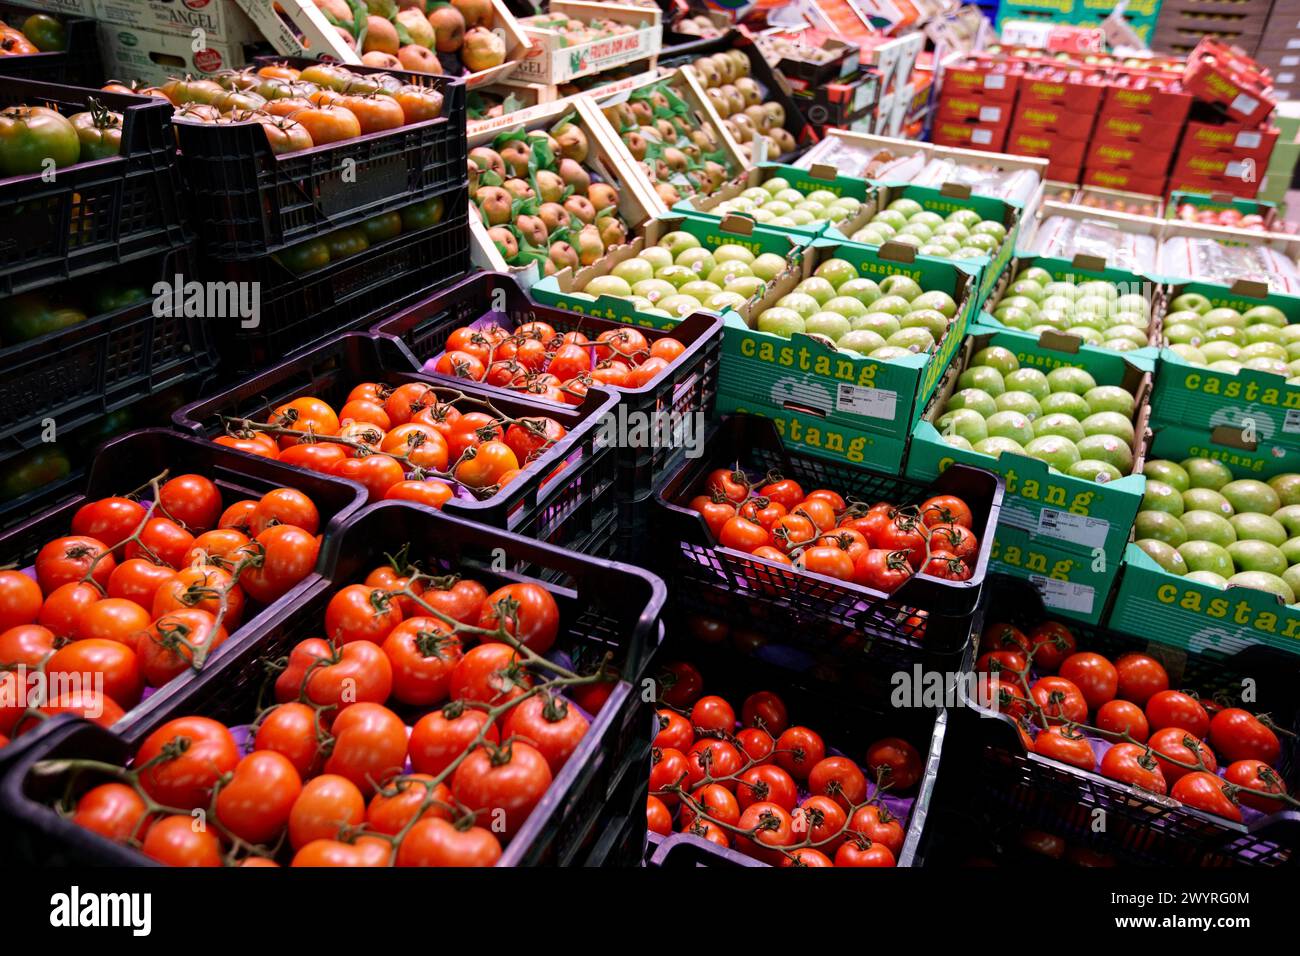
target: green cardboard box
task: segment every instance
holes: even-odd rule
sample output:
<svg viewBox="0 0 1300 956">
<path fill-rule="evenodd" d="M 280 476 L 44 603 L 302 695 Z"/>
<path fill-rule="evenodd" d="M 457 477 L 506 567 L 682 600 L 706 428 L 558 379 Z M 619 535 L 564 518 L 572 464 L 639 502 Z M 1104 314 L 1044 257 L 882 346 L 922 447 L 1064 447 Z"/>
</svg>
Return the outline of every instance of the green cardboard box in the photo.
<svg viewBox="0 0 1300 956">
<path fill-rule="evenodd" d="M 605 295 L 594 297 L 582 291 L 593 278 L 607 274 L 618 262 L 635 257 L 643 248 L 654 245 L 666 234 L 679 230 L 693 234 L 707 249 L 726 244 L 740 244 L 756 254 L 775 253 L 787 259 L 787 268 L 797 268 L 806 240 L 761 226 L 744 217 L 731 216 L 721 220 L 673 213 L 649 221 L 638 229 L 638 234 L 629 244 L 615 248 L 591 265 L 575 271 L 565 269 L 536 283 L 529 292 L 538 302 L 576 312 L 661 329 L 672 329 L 680 320 L 638 311 L 630 300 Z M 744 329 L 749 309 L 744 309 L 744 316 L 730 311 L 723 313 L 728 325 Z"/>
<path fill-rule="evenodd" d="M 864 209 L 854 218 L 827 227 L 823 237 L 829 239 L 846 239 L 868 245 L 850 237 L 869 223 L 877 211 L 885 209 L 897 199 L 912 199 L 924 209 L 946 217 L 958 209 L 971 209 L 983 219 L 1000 223 L 1006 230 L 1004 240 L 993 255 L 950 260 L 973 266 L 979 270 L 978 294 L 975 308 L 980 309 L 1012 259 L 1020 231 L 1021 207 L 992 197 L 972 195 L 969 187 L 951 182 L 939 188 L 908 185 L 904 186 L 881 186 L 875 209 Z"/>
<path fill-rule="evenodd" d="M 782 440 L 809 453 L 855 461 L 859 453 L 876 468 L 898 473 L 910 433 L 961 342 L 971 318 L 977 277 L 968 267 L 915 254 L 913 247 L 888 244 L 879 249 L 820 238 L 802 252 L 802 271 L 778 278 L 751 311 L 753 318 L 772 305 L 829 258 L 842 258 L 853 264 L 861 276 L 878 280 L 894 274 L 905 274 L 916 280 L 924 291 L 944 291 L 958 303 L 954 320 L 935 351 L 885 361 L 839 350 L 822 339 L 799 332 L 788 338 L 728 322 L 725 328 L 719 387 L 719 410 L 746 410 L 786 424 Z M 814 429 L 817 436 L 837 436 L 835 446 L 847 449 L 843 456 L 826 452 L 827 445 L 806 439 Z"/>
<path fill-rule="evenodd" d="M 1011 284 L 1023 270 L 1033 267 L 1043 268 L 1056 280 L 1078 283 L 1091 280 L 1103 280 L 1118 284 L 1121 292 L 1132 291 L 1144 295 L 1151 305 L 1150 344 L 1146 347 L 1117 354 L 1141 358 L 1154 362 L 1159 356 L 1158 339 L 1158 325 L 1154 320 L 1162 304 L 1160 297 L 1162 291 L 1158 283 L 1143 275 L 1110 267 L 1097 257 L 1080 254 L 1070 260 L 1030 255 L 1018 255 L 1003 271 L 997 286 L 990 295 L 978 320 L 983 325 L 995 328 L 1011 328 L 996 317 L 997 306 Z"/>
<path fill-rule="evenodd" d="M 1234 587 L 1221 589 L 1167 572 L 1136 545 L 1127 546 L 1115 600 L 1106 623 L 1110 628 L 1137 636 L 1158 634 L 1160 641 L 1196 651 L 1215 650 L 1229 654 L 1253 644 L 1262 644 L 1300 655 L 1300 606 L 1283 604 L 1277 596 L 1260 590 Z M 1281 473 L 1300 472 L 1300 449 L 1261 443 L 1253 450 L 1241 447 L 1239 433 L 1227 428 L 1216 431 L 1168 426 L 1157 430 L 1149 457 L 1180 461 L 1188 457 L 1208 457 L 1224 462 L 1236 477 L 1264 480 Z"/>
<path fill-rule="evenodd" d="M 989 568 L 991 573 L 1004 573 L 1030 582 L 1040 593 L 1045 604 L 1054 615 L 1068 617 L 1091 624 L 1101 623 L 1107 602 L 1120 572 L 1121 562 L 1102 555 L 1091 557 L 1064 550 L 1053 540 L 1039 537 L 1000 521 L 996 531 Z"/>
<path fill-rule="evenodd" d="M 877 187 L 860 178 L 837 175 L 836 167 L 823 164 L 814 164 L 808 169 L 774 163 L 763 163 L 751 168 L 709 195 L 697 195 L 678 202 L 673 208 L 673 212 L 719 220 L 728 213 L 717 211 L 721 203 L 739 198 L 745 190 L 762 186 L 776 176 L 787 181 L 790 187 L 806 194 L 819 190 L 825 190 L 841 196 L 857 199 L 874 213 L 879 208 L 876 203 Z M 830 223 L 819 222 L 800 226 L 788 226 L 760 224 L 767 228 L 809 241 L 823 234 Z"/>
<path fill-rule="evenodd" d="M 928 483 L 955 461 L 990 470 L 1004 476 L 1006 488 L 999 526 L 1011 525 L 1060 550 L 1090 559 L 1097 548 L 1114 564 L 1118 565 L 1143 496 L 1146 483 L 1141 471 L 1147 436 L 1147 405 L 1152 386 L 1153 363 L 1148 359 L 1087 346 L 1078 347 L 1078 338 L 1046 332 L 1041 336 L 973 324 L 962 349 L 913 432 L 905 472 L 908 478 Z M 997 458 L 949 445 L 935 424 L 954 390 L 957 378 L 980 349 L 996 345 L 1014 352 L 1022 367 L 1036 368 L 1045 373 L 1060 367 L 1085 368 L 1100 385 L 1118 385 L 1135 395 L 1137 408 L 1134 416 L 1133 473 L 1106 484 L 1072 477 L 1028 456 L 1006 453 Z"/>
<path fill-rule="evenodd" d="M 1166 424 L 1206 429 L 1224 425 L 1240 430 L 1251 424 L 1258 439 L 1300 449 L 1300 386 L 1286 384 L 1284 376 L 1248 368 L 1232 373 L 1190 364 L 1170 348 L 1162 348 L 1152 401 L 1152 419 L 1157 428 Z M 1217 284 L 1191 282 L 1172 285 L 1166 291 L 1166 302 L 1172 302 L 1183 293 L 1199 293 L 1209 299 L 1213 307 L 1230 307 L 1242 312 L 1259 305 L 1271 305 L 1281 310 L 1290 324 L 1300 323 L 1300 297 L 1270 292 L 1260 284 L 1239 282 L 1231 288 Z"/>
</svg>

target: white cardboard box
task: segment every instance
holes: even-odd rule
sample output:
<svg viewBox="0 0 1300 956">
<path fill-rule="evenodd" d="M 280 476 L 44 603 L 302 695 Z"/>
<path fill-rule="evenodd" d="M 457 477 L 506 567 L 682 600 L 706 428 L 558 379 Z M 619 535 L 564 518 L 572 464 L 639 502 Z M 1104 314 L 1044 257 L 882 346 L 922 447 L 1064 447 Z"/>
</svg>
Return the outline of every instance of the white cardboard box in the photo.
<svg viewBox="0 0 1300 956">
<path fill-rule="evenodd" d="M 259 39 L 260 35 L 253 23 L 232 0 L 95 0 L 97 18 L 102 22 L 144 30 L 180 35 L 193 38 L 195 30 L 203 30 L 205 45 L 215 42 L 242 42 Z"/>
<path fill-rule="evenodd" d="M 162 84 L 170 77 L 189 74 L 198 77 L 208 77 L 223 70 L 243 67 L 248 61 L 248 54 L 244 44 L 209 41 L 207 47 L 194 51 L 191 37 L 137 29 L 100 22 L 99 37 L 106 77 L 121 81 L 139 80 L 152 85 Z"/>
</svg>

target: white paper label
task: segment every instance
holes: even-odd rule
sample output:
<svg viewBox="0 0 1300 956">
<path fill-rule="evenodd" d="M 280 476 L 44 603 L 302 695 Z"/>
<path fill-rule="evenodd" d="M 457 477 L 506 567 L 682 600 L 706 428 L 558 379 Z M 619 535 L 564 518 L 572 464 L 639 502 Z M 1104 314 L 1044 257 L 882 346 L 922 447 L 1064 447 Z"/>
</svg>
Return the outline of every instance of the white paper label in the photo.
<svg viewBox="0 0 1300 956">
<path fill-rule="evenodd" d="M 985 76 L 984 81 L 984 88 L 1000 90 L 1005 88 L 1006 77 L 1002 74 L 996 74 L 990 73 Z"/>
<path fill-rule="evenodd" d="M 992 137 L 992 131 L 988 130 L 974 129 L 971 135 L 971 142 L 978 144 L 987 144 L 991 143 Z"/>
<path fill-rule="evenodd" d="M 988 106 L 980 108 L 979 115 L 979 120 L 982 122 L 996 123 L 1000 121 L 1002 111 L 1000 107 Z"/>
<path fill-rule="evenodd" d="M 1245 93 L 1241 93 L 1230 103 L 1230 108 L 1244 114 L 1251 114 L 1259 106 L 1258 101 L 1251 97 Z"/>
<path fill-rule="evenodd" d="M 1276 79 L 1277 84 L 1288 85 L 1294 82 L 1296 78 L 1296 73 L 1278 73 Z"/>
<path fill-rule="evenodd" d="M 898 394 L 893 391 L 840 383 L 837 392 L 837 410 L 879 419 L 894 420 Z"/>
<path fill-rule="evenodd" d="M 1244 174 L 1248 167 L 1247 162 L 1235 161 L 1226 163 L 1224 176 L 1231 179 L 1244 178 Z"/>
<path fill-rule="evenodd" d="M 1292 38 L 1287 41 L 1286 49 L 1300 49 L 1300 39 L 1296 38 Z M 1298 28 L 1300 28 L 1300 23 L 1298 23 Z"/>
<path fill-rule="evenodd" d="M 1102 519 L 1046 508 L 1040 512 L 1037 530 L 1039 534 L 1076 543 L 1090 549 L 1104 546 L 1110 527 L 1109 522 Z"/>
<path fill-rule="evenodd" d="M 1291 67 L 1300 66 L 1300 56 L 1288 56 L 1290 55 L 1280 57 L 1279 65 L 1283 67 Z"/>
<path fill-rule="evenodd" d="M 1085 614 L 1092 614 L 1095 597 L 1095 589 L 1091 586 L 1063 581 L 1033 574 L 1029 580 L 1040 592 L 1045 606 Z"/>
<path fill-rule="evenodd" d="M 1255 149 L 1260 146 L 1262 139 L 1261 134 L 1255 131 L 1243 131 L 1238 134 L 1235 141 L 1235 145 L 1240 148 L 1249 149 Z"/>
<path fill-rule="evenodd" d="M 1284 433 L 1300 433 L 1300 410 L 1296 409 L 1286 411 L 1283 427 Z"/>
<path fill-rule="evenodd" d="M 863 83 L 854 94 L 853 107 L 853 111 L 857 112 L 872 104 L 870 102 L 870 97 L 873 91 L 871 84 Z"/>
</svg>

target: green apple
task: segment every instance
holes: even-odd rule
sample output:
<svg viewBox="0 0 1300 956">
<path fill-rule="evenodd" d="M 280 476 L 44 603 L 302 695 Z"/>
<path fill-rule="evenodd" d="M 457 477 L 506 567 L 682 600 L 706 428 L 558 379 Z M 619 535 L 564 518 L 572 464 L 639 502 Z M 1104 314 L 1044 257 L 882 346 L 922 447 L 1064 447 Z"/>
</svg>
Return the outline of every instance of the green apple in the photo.
<svg viewBox="0 0 1300 956">
<path fill-rule="evenodd" d="M 1190 488 L 1190 478 L 1184 468 L 1175 462 L 1163 459 L 1154 459 L 1144 462 L 1143 474 L 1150 479 L 1158 480 L 1180 492 L 1184 492 Z"/>
<path fill-rule="evenodd" d="M 1071 477 L 1103 483 L 1121 479 L 1122 475 L 1114 465 L 1093 459 L 1082 459 L 1068 469 L 1068 473 Z"/>
<path fill-rule="evenodd" d="M 784 177 L 774 176 L 761 184 L 763 189 L 772 197 L 783 190 L 790 189 L 792 185 Z"/>
<path fill-rule="evenodd" d="M 922 294 L 922 290 L 916 281 L 907 276 L 899 274 L 894 274 L 885 278 L 879 283 L 882 293 L 886 296 L 901 296 L 909 303 Z"/>
<path fill-rule="evenodd" d="M 836 342 L 838 348 L 854 351 L 864 355 L 869 355 L 872 351 L 886 345 L 885 339 L 875 332 L 867 329 L 851 330 L 840 337 Z"/>
<path fill-rule="evenodd" d="M 830 281 L 824 278 L 814 276 L 803 280 L 797 285 L 795 291 L 812 296 L 822 306 L 836 295 L 836 290 Z"/>
<path fill-rule="evenodd" d="M 1300 535 L 1300 505 L 1293 504 L 1291 505 L 1284 505 L 1273 512 L 1271 517 L 1281 523 L 1286 530 L 1289 537 Z"/>
<path fill-rule="evenodd" d="M 631 286 L 635 286 L 639 282 L 654 278 L 655 268 L 651 263 L 641 258 L 631 258 L 618 263 L 611 268 L 610 274 L 623 280 Z"/>
<path fill-rule="evenodd" d="M 957 311 L 957 304 L 951 296 L 944 292 L 936 290 L 932 290 L 911 298 L 912 307 L 918 309 L 932 309 L 940 312 L 949 319 L 953 318 Z"/>
<path fill-rule="evenodd" d="M 729 292 L 733 292 L 747 299 L 751 298 L 764 290 L 765 284 L 763 280 L 756 276 L 739 276 L 731 278 L 725 285 L 724 289 Z"/>
<path fill-rule="evenodd" d="M 880 288 L 873 280 L 866 278 L 854 278 L 846 281 L 836 288 L 839 296 L 850 296 L 857 299 L 865 305 L 870 306 L 882 295 Z"/>
<path fill-rule="evenodd" d="M 1143 511 L 1138 513 L 1134 525 L 1134 533 L 1137 538 L 1159 540 L 1176 548 L 1187 541 L 1187 533 L 1178 518 L 1166 512 L 1156 511 Z"/>
<path fill-rule="evenodd" d="M 1224 578 L 1229 577 L 1236 572 L 1232 559 L 1225 547 L 1208 540 L 1189 540 L 1177 547 L 1189 570 L 1196 572 L 1209 572 Z"/>
<path fill-rule="evenodd" d="M 974 354 L 970 362 L 970 366 L 982 366 L 994 368 L 1004 377 L 1019 369 L 1019 363 L 1014 353 L 1005 347 L 997 346 L 988 346 L 981 349 Z"/>
<path fill-rule="evenodd" d="M 914 308 L 901 318 L 900 323 L 902 328 L 917 327 L 925 328 L 936 341 L 942 338 L 946 333 L 949 327 L 949 319 L 939 312 L 933 309 L 918 309 Z"/>
<path fill-rule="evenodd" d="M 1258 305 L 1244 312 L 1243 317 L 1248 324 L 1263 324 L 1281 329 L 1286 327 L 1288 323 L 1285 315 L 1282 311 L 1271 305 Z"/>
<path fill-rule="evenodd" d="M 1144 510 L 1163 511 L 1180 518 L 1184 512 L 1184 503 L 1180 492 L 1172 486 L 1158 480 L 1148 479 L 1146 485 L 1141 507 Z"/>
<path fill-rule="evenodd" d="M 978 388 L 995 397 L 1005 391 L 1003 376 L 997 369 L 987 366 L 971 366 L 958 375 L 957 388 Z"/>
<path fill-rule="evenodd" d="M 825 279 L 837 290 L 847 281 L 858 278 L 858 273 L 856 267 L 846 260 L 838 258 L 831 258 L 820 264 L 815 271 L 815 276 Z"/>
<path fill-rule="evenodd" d="M 1235 566 L 1241 571 L 1257 571 L 1280 575 L 1287 569 L 1288 564 L 1279 547 L 1268 542 L 1256 539 L 1243 539 L 1238 536 L 1238 540 L 1226 546 Z"/>
<path fill-rule="evenodd" d="M 1025 455 L 1025 451 L 1022 445 L 1013 439 L 1000 436 L 992 436 L 973 444 L 973 450 L 979 453 L 989 455 L 997 459 L 1003 452 L 1009 452 L 1020 455 Z"/>
<path fill-rule="evenodd" d="M 946 406 L 947 410 L 967 408 L 974 410 L 986 418 L 998 411 L 996 401 L 992 395 L 982 389 L 974 388 L 956 390 L 949 399 Z"/>
<path fill-rule="evenodd" d="M 1008 374 L 1004 375 L 1004 384 L 1009 391 L 1023 391 L 1031 394 L 1040 402 L 1052 393 L 1046 375 L 1037 369 L 1021 367 L 1014 370 Z"/>
<path fill-rule="evenodd" d="M 906 349 L 912 353 L 930 352 L 936 347 L 936 340 L 926 328 L 912 327 L 914 328 L 902 328 L 887 338 L 888 345 Z"/>
<path fill-rule="evenodd" d="M 805 319 L 805 331 L 810 334 L 817 334 L 829 337 L 832 341 L 836 341 L 851 331 L 851 326 L 849 320 L 841 314 L 827 311 L 820 311 Z"/>
<path fill-rule="evenodd" d="M 1067 438 L 1057 435 L 1045 435 L 1033 439 L 1025 445 L 1025 451 L 1029 456 L 1040 460 L 1059 471 L 1064 472 L 1081 460 L 1080 453 L 1074 442 Z"/>
<path fill-rule="evenodd" d="M 1203 315 L 1211 309 L 1212 305 L 1208 298 L 1198 293 L 1186 293 L 1175 297 L 1169 305 L 1169 311 L 1174 312 L 1187 310 Z"/>
<path fill-rule="evenodd" d="M 959 435 L 975 445 L 989 437 L 986 419 L 975 410 L 962 408 L 946 412 L 937 420 L 936 425 L 941 434 L 952 434 Z"/>
<path fill-rule="evenodd" d="M 632 294 L 646 299 L 652 303 L 676 294 L 677 290 L 673 283 L 661 279 L 651 278 L 634 283 L 631 288 Z"/>
<path fill-rule="evenodd" d="M 1229 482 L 1217 488 L 1237 513 L 1254 512 L 1270 515 L 1281 507 L 1281 502 L 1277 493 L 1269 484 L 1253 479 L 1237 479 Z"/>
<path fill-rule="evenodd" d="M 887 312 L 900 318 L 912 309 L 908 299 L 898 295 L 885 294 L 870 304 L 873 311 Z"/>
<path fill-rule="evenodd" d="M 1034 432 L 1032 423 L 1028 417 L 1018 412 L 1012 411 L 999 411 L 986 420 L 989 436 L 1009 438 L 1024 446 L 1034 439 Z"/>
<path fill-rule="evenodd" d="M 1228 519 L 1233 526 L 1239 540 L 1253 539 L 1267 542 L 1279 548 L 1288 540 L 1289 535 L 1285 527 L 1277 520 L 1267 515 L 1253 512 L 1245 512 L 1233 515 Z"/>
<path fill-rule="evenodd" d="M 999 411 L 1016 411 L 1033 421 L 1041 415 L 1041 408 L 1036 398 L 1028 392 L 1009 390 L 994 398 Z"/>
<path fill-rule="evenodd" d="M 1218 491 L 1234 479 L 1229 468 L 1221 462 L 1203 458 L 1189 458 L 1180 463 L 1187 474 L 1190 488 L 1207 488 Z"/>
<path fill-rule="evenodd" d="M 1153 539 L 1140 539 L 1134 543 L 1165 570 L 1176 575 L 1186 574 L 1187 566 L 1180 553 L 1172 546 L 1164 542 Z"/>
<path fill-rule="evenodd" d="M 719 312 L 729 309 L 739 311 L 748 303 L 748 298 L 732 291 L 724 291 L 717 293 L 705 300 L 704 304 L 708 309 Z"/>
<path fill-rule="evenodd" d="M 893 201 L 886 207 L 886 211 L 891 211 L 896 212 L 906 219 L 914 216 L 924 211 L 920 203 L 910 198 L 903 197 Z"/>
<path fill-rule="evenodd" d="M 1039 285 L 1044 287 L 1053 281 L 1051 274 L 1045 269 L 1035 266 L 1023 268 L 1015 277 L 1017 279 L 1028 279 L 1037 282 Z M 949 220 L 953 219 L 950 215 Z"/>
<path fill-rule="evenodd" d="M 670 315 L 678 317 L 685 317 L 697 311 L 702 307 L 702 303 L 697 299 L 691 296 L 678 293 L 658 301 L 656 305 Z"/>
<path fill-rule="evenodd" d="M 973 229 L 981 222 L 981 218 L 978 213 L 970 209 L 956 209 L 947 216 L 947 221 L 959 223 L 965 226 L 969 229 Z"/>
<path fill-rule="evenodd" d="M 717 247 L 713 254 L 716 261 L 720 263 L 727 262 L 737 262 L 747 265 L 754 263 L 755 255 L 749 249 L 737 244 L 725 243 Z"/>
<path fill-rule="evenodd" d="M 1104 434 L 1088 435 L 1077 444 L 1081 457 L 1109 462 L 1126 475 L 1131 473 L 1133 461 L 1132 449 L 1129 444 L 1111 435 Z"/>
<path fill-rule="evenodd" d="M 1120 414 L 1127 420 L 1131 420 L 1136 408 L 1136 401 L 1134 396 L 1122 387 L 1116 386 L 1102 385 L 1089 390 L 1085 393 L 1083 397 L 1092 413 L 1111 412 Z"/>
<path fill-rule="evenodd" d="M 851 326 L 854 330 L 863 329 L 873 331 L 885 338 L 900 330 L 901 326 L 899 318 L 888 313 L 878 312 L 870 312 L 864 316 L 858 317 L 851 320 Z"/>
<path fill-rule="evenodd" d="M 1228 579 L 1228 586 L 1254 589 L 1276 594 L 1287 604 L 1294 604 L 1296 599 L 1295 592 L 1285 579 L 1276 574 L 1255 570 L 1248 570 L 1237 573 Z"/>
<path fill-rule="evenodd" d="M 605 275 L 595 277 L 587 283 L 584 291 L 593 296 L 600 296 L 605 295 L 619 297 L 627 297 L 632 295 L 632 288 L 626 280 L 616 275 Z"/>
<path fill-rule="evenodd" d="M 737 260 L 721 261 L 707 276 L 707 280 L 725 288 L 732 278 L 748 277 L 752 276 L 752 271 L 748 265 Z"/>
<path fill-rule="evenodd" d="M 820 303 L 812 296 L 802 292 L 794 291 L 780 298 L 775 304 L 779 307 L 792 309 L 805 319 L 809 317 L 820 310 Z"/>
<path fill-rule="evenodd" d="M 1286 473 L 1270 479 L 1269 484 L 1278 495 L 1280 500 L 1284 506 L 1300 504 L 1300 474 Z"/>
<path fill-rule="evenodd" d="M 685 266 L 695 271 L 699 277 L 706 275 L 716 267 L 716 261 L 708 250 L 701 248 L 687 248 L 675 256 L 675 264 Z"/>
<path fill-rule="evenodd" d="M 1212 511 L 1190 510 L 1182 514 L 1181 520 L 1190 540 L 1208 541 L 1225 548 L 1237 540 L 1235 530 L 1227 518 Z"/>
<path fill-rule="evenodd" d="M 1134 426 L 1128 418 L 1118 412 L 1099 412 L 1091 415 L 1082 420 L 1081 424 L 1087 435 L 1107 434 L 1115 436 L 1127 444 L 1132 445 L 1134 438 Z"/>
<path fill-rule="evenodd" d="M 680 253 L 688 249 L 701 248 L 701 243 L 694 235 L 684 231 L 673 231 L 665 235 L 659 240 L 658 245 L 668 250 L 676 261 Z"/>
<path fill-rule="evenodd" d="M 673 253 L 665 247 L 656 245 L 644 249 L 638 254 L 638 258 L 650 263 L 656 272 L 662 268 L 673 265 Z"/>
<path fill-rule="evenodd" d="M 1226 589 L 1228 585 L 1227 580 L 1221 575 L 1208 571 L 1192 571 L 1184 576 L 1184 580 L 1191 581 L 1207 586 L 1219 589 Z"/>
<path fill-rule="evenodd" d="M 1066 414 L 1080 421 L 1093 412 L 1084 397 L 1071 392 L 1053 392 L 1039 401 L 1045 415 L 1057 413 Z M 1083 437 L 1082 431 L 1079 437 Z"/>
<path fill-rule="evenodd" d="M 1096 387 L 1097 383 L 1087 371 L 1081 368 L 1064 366 L 1052 370 L 1047 375 L 1049 384 L 1053 392 L 1062 391 L 1072 392 L 1081 396 L 1086 396 L 1087 392 Z"/>
<path fill-rule="evenodd" d="M 804 317 L 798 312 L 786 307 L 777 306 L 763 310 L 757 318 L 757 330 L 768 332 L 788 339 L 795 333 L 804 331 L 805 327 Z"/>
<path fill-rule="evenodd" d="M 1035 436 L 1045 436 L 1058 435 L 1076 443 L 1082 440 L 1086 435 L 1081 424 L 1072 416 L 1062 413 L 1050 413 L 1036 419 L 1034 423 Z"/>
<path fill-rule="evenodd" d="M 765 281 L 770 281 L 786 269 L 787 263 L 783 257 L 773 253 L 761 253 L 749 263 L 752 273 Z"/>
<path fill-rule="evenodd" d="M 679 294 L 692 296 L 702 302 L 719 292 L 723 291 L 722 287 L 716 283 L 701 279 L 697 279 L 682 285 L 678 290 Z"/>
</svg>

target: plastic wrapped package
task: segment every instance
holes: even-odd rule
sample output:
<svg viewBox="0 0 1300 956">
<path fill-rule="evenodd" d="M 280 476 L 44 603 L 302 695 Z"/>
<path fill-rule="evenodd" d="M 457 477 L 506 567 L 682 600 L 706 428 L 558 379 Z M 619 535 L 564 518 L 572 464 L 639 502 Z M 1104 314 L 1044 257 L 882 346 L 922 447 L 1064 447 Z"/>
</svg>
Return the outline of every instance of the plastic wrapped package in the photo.
<svg viewBox="0 0 1300 956">
<path fill-rule="evenodd" d="M 892 182 L 910 182 L 926 164 L 924 154 L 898 155 L 887 148 L 882 148 L 831 135 L 803 155 L 796 163 L 799 168 L 810 169 L 815 164 L 823 164 L 835 167 L 839 175 Z"/>
<path fill-rule="evenodd" d="M 1265 246 L 1225 245 L 1214 239 L 1176 236 L 1166 240 L 1160 250 L 1159 271 L 1162 276 L 1177 279 L 1193 279 L 1230 285 L 1238 279 L 1267 283 L 1271 291 L 1293 294 L 1300 293 L 1300 273 L 1295 262 L 1280 251 Z"/>
<path fill-rule="evenodd" d="M 1052 216 L 1043 222 L 1034 237 L 1031 252 L 1040 256 L 1069 260 L 1080 254 L 1098 257 L 1110 267 L 1136 273 L 1153 273 L 1157 265 L 1158 251 L 1157 240 L 1152 236 L 1124 232 L 1118 225 L 1099 220 Z"/>
<path fill-rule="evenodd" d="M 1025 169 L 1001 170 L 983 164 L 969 165 L 947 158 L 932 158 L 912 181 L 912 184 L 937 188 L 950 183 L 970 186 L 971 192 L 978 195 L 996 198 L 1024 206 L 1032 200 L 1040 184 L 1040 178 L 1037 172 Z"/>
</svg>

